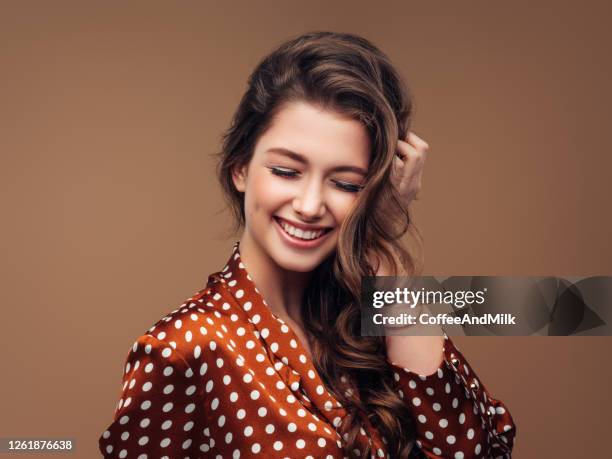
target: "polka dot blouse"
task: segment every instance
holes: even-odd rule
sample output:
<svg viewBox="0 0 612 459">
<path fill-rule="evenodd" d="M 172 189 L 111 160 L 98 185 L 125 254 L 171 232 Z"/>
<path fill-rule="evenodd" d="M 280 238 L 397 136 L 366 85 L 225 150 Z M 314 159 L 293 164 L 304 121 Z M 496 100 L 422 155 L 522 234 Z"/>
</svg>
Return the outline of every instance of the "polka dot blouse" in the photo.
<svg viewBox="0 0 612 459">
<path fill-rule="evenodd" d="M 99 449 L 106 458 L 273 458 L 344 458 L 343 439 L 336 431 L 345 416 L 344 408 L 329 392 L 297 336 L 288 325 L 269 310 L 240 259 L 239 244 L 236 243 L 225 269 L 209 276 L 207 286 L 159 321 L 135 341 L 125 362 L 121 395 L 112 422 L 99 438 Z M 449 337 L 445 336 L 443 361 L 435 373 L 427 376 L 418 375 L 391 362 L 399 394 L 412 411 L 417 429 L 417 446 L 421 457 L 437 458 L 510 457 L 516 429 L 510 414 L 502 402 L 493 398 Z M 371 445 L 372 457 L 389 457 L 384 440 L 373 425 L 365 425 L 358 436 L 358 449 Z"/>
</svg>

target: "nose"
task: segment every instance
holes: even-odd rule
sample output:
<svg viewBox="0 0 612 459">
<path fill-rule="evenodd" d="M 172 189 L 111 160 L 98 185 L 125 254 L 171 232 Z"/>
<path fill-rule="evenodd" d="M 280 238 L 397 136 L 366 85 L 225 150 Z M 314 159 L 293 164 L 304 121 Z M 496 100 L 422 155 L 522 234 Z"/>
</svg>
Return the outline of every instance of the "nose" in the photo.
<svg viewBox="0 0 612 459">
<path fill-rule="evenodd" d="M 300 187 L 299 194 L 293 199 L 293 207 L 295 212 L 306 221 L 317 220 L 324 216 L 326 209 L 321 182 L 314 177 L 304 182 L 304 186 Z"/>
</svg>

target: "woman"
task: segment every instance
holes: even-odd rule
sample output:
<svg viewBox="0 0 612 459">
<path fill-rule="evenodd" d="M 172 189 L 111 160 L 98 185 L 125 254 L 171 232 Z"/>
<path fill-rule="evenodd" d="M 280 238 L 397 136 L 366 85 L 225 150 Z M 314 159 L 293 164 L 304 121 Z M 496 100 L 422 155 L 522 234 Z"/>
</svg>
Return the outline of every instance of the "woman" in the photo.
<svg viewBox="0 0 612 459">
<path fill-rule="evenodd" d="M 416 264 L 401 240 L 410 223 L 407 207 L 418 189 L 427 144 L 409 131 L 412 106 L 408 91 L 386 56 L 367 40 L 350 34 L 323 32 L 305 34 L 280 46 L 260 63 L 251 76 L 220 153 L 218 175 L 242 233 L 223 269 L 211 275 L 203 288 L 137 338 L 127 359 L 123 380 L 123 392 L 111 424 L 98 441 L 104 457 L 172 458 L 223 457 L 395 457 L 510 457 L 515 431 L 513 420 L 503 403 L 491 397 L 448 336 L 360 336 L 359 298 L 361 276 L 416 273 Z"/>
</svg>

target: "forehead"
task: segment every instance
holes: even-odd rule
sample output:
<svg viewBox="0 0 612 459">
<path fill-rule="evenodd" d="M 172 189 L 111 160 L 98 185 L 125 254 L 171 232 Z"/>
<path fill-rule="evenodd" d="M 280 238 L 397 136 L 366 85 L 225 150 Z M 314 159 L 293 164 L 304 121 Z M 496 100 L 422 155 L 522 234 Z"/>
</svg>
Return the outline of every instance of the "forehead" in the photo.
<svg viewBox="0 0 612 459">
<path fill-rule="evenodd" d="M 303 102 L 294 102 L 284 106 L 274 118 L 270 127 L 260 138 L 255 151 L 264 154 L 268 149 L 281 147 L 299 153 L 307 158 L 309 162 L 332 166 L 339 165 L 355 165 L 366 169 L 369 163 L 371 146 L 368 133 L 365 127 L 359 122 L 335 111 L 325 110 L 311 104 Z"/>
</svg>

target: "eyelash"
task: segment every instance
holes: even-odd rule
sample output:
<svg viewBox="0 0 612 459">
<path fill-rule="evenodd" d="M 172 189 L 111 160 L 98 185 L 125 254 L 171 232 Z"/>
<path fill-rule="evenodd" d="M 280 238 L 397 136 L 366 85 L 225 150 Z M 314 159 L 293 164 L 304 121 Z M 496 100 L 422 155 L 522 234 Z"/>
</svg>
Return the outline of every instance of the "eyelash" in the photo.
<svg viewBox="0 0 612 459">
<path fill-rule="evenodd" d="M 359 192 L 363 187 L 363 186 L 335 180 L 333 181 L 337 188 L 341 189 L 343 191 L 353 193 Z M 298 172 L 293 170 L 275 167 L 269 167 L 272 174 L 282 177 L 289 178 L 293 178 L 297 177 Z"/>
</svg>

